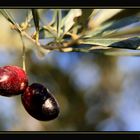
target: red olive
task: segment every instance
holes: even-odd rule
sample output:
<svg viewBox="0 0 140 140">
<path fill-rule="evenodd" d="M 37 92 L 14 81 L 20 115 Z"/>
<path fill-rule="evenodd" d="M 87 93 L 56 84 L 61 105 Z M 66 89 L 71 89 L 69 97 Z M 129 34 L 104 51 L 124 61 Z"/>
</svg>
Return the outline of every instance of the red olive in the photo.
<svg viewBox="0 0 140 140">
<path fill-rule="evenodd" d="M 25 90 L 28 85 L 28 78 L 24 70 L 21 68 L 17 66 L 13 66 L 9 65 L 8 66 L 0 67 L 0 95 L 5 96 L 12 96 L 22 94 Z"/>
</svg>

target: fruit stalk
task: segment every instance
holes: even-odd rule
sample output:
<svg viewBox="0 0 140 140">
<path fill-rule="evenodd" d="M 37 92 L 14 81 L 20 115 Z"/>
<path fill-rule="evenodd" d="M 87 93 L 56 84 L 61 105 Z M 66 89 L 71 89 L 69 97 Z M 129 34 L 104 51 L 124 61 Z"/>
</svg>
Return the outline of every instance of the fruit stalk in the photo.
<svg viewBox="0 0 140 140">
<path fill-rule="evenodd" d="M 26 59 L 26 50 L 25 45 L 22 34 L 21 32 L 20 35 L 22 43 L 22 48 L 23 46 L 22 51 L 22 67 L 25 72 L 26 72 L 26 61 L 25 63 Z"/>
</svg>

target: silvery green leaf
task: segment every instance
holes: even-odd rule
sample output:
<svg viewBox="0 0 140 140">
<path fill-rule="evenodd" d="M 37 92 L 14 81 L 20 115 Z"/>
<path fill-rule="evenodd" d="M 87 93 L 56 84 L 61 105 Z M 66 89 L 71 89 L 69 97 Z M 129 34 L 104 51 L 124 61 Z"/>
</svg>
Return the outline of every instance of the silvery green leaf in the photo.
<svg viewBox="0 0 140 140">
<path fill-rule="evenodd" d="M 81 45 L 82 44 L 86 44 L 95 45 L 104 46 L 108 46 L 112 44 L 113 43 L 115 43 L 126 39 L 124 38 L 90 38 L 88 39 L 83 40 L 85 39 L 83 39 L 79 41 Z"/>
<path fill-rule="evenodd" d="M 115 20 L 102 24 L 102 26 L 100 26 L 94 30 L 90 30 L 83 36 L 84 38 L 99 37 L 106 37 L 106 34 L 110 32 L 111 33 L 113 33 L 113 31 L 115 36 L 115 32 L 115 31 L 121 29 L 121 28 L 129 26 L 129 25 L 133 28 L 135 28 L 134 24 L 135 26 L 136 24 L 138 28 L 138 25 L 139 27 L 138 22 L 140 22 L 140 16 L 131 16 L 123 18 L 122 18 L 118 20 Z"/>
<path fill-rule="evenodd" d="M 21 31 L 18 24 L 16 22 L 12 16 L 13 15 L 9 15 L 11 14 L 5 9 L 0 9 L 0 13 L 11 23 L 16 27 L 19 32 Z"/>
<path fill-rule="evenodd" d="M 86 44 L 95 45 L 109 47 L 117 48 L 126 49 L 140 49 L 140 36 L 136 37 L 128 38 L 97 38 L 87 39 L 80 42 L 82 44 Z"/>
<path fill-rule="evenodd" d="M 58 9 L 57 12 L 57 38 L 61 37 L 60 36 L 61 28 L 62 17 L 62 15 L 61 11 L 62 13 L 61 9 Z"/>
<path fill-rule="evenodd" d="M 129 25 L 123 27 L 115 30 L 112 30 L 104 32 L 102 36 L 109 37 L 116 37 L 120 36 L 124 35 L 122 36 L 127 35 L 136 34 L 140 34 L 140 22 L 136 22 L 134 23 L 133 23 Z"/>
<path fill-rule="evenodd" d="M 90 19 L 88 25 L 90 29 L 93 28 L 95 28 L 99 26 L 103 23 L 117 14 L 123 11 L 125 9 L 97 9 L 94 11 L 93 12 L 90 17 Z"/>
<path fill-rule="evenodd" d="M 64 34 L 70 30 L 71 28 L 75 23 L 74 19 L 82 15 L 82 10 L 80 9 L 71 9 L 68 13 L 62 20 L 61 25 L 62 30 L 63 28 L 63 34 Z"/>
</svg>

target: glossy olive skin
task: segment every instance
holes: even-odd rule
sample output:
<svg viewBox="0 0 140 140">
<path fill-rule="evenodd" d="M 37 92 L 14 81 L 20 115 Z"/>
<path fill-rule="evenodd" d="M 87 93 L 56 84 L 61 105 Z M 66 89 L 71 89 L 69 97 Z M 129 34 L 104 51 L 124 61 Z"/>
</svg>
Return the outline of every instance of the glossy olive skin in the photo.
<svg viewBox="0 0 140 140">
<path fill-rule="evenodd" d="M 28 85 L 28 78 L 24 70 L 21 68 L 17 66 L 7 65 L 8 66 L 0 67 L 0 95 L 9 97 L 12 96 L 18 95 L 23 93 Z"/>
<path fill-rule="evenodd" d="M 22 103 L 26 111 L 33 117 L 38 120 L 43 121 L 47 121 L 52 120 L 58 117 L 60 111 L 58 102 L 57 101 L 51 93 L 42 85 L 38 83 L 33 83 L 33 84 L 27 87 L 25 91 L 21 96 Z"/>
</svg>

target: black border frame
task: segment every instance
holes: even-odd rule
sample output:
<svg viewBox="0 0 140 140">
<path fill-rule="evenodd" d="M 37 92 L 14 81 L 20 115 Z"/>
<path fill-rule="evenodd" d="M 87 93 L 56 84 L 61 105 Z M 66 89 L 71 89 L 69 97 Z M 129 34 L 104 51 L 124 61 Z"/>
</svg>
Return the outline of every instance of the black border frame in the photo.
<svg viewBox="0 0 140 140">
<path fill-rule="evenodd" d="M 84 8 L 115 8 L 140 8 L 139 1 L 137 0 L 133 1 L 127 0 L 120 0 L 122 1 L 116 0 L 91 0 L 78 0 L 74 1 L 70 0 L 31 0 L 33 1 L 25 0 L 22 1 L 18 0 L 8 0 L 10 1 L 5 0 L 3 1 L 1 0 L 0 3 L 0 8 L 14 8 L 18 9 L 27 8 L 78 8 L 76 7 Z M 45 140 L 43 139 L 48 140 L 49 138 L 57 140 L 58 139 L 69 138 L 71 139 L 72 137 L 78 139 L 82 138 L 87 139 L 93 138 L 94 140 L 99 139 L 103 140 L 104 139 L 110 140 L 114 139 L 114 138 L 118 140 L 122 138 L 123 140 L 126 139 L 131 139 L 135 140 L 136 139 L 140 139 L 140 132 L 95 132 L 96 131 L 91 132 L 87 131 L 88 132 L 82 131 L 53 131 L 47 131 L 49 132 L 41 131 L 2 131 L 4 132 L 0 132 L 0 139 L 2 140 L 7 137 L 7 138 L 15 140 L 16 139 L 25 139 L 29 138 L 30 139 Z"/>
<path fill-rule="evenodd" d="M 29 138 L 31 140 L 31 139 L 36 140 L 45 140 L 49 139 L 50 140 L 55 139 L 55 140 L 68 138 L 69 139 L 74 139 L 72 138 L 79 139 L 86 139 L 103 140 L 105 139 L 110 140 L 115 140 L 113 139 L 120 140 L 127 140 L 125 139 L 139 140 L 140 138 L 140 133 L 138 132 L 133 132 L 135 133 L 129 132 L 110 132 L 72 132 L 74 131 L 68 132 L 64 132 L 66 131 L 60 132 L 47 132 L 29 131 L 21 132 L 23 131 L 20 131 L 16 132 L 6 132 L 0 133 L 0 139 L 2 139 L 6 138 L 17 140 L 21 139 L 25 139 Z"/>
<path fill-rule="evenodd" d="M 85 7 L 89 7 L 87 6 L 94 7 L 107 7 L 111 6 L 116 7 L 125 6 L 130 7 L 135 6 L 139 6 L 139 0 L 120 0 L 122 1 L 116 0 L 75 0 L 77 1 L 69 0 L 19 0 L 21 1 L 17 0 L 1 0 L 0 3 L 0 7 L 27 7 L 25 8 L 30 7 L 43 7 L 41 6 L 49 7 L 47 6 L 52 7 L 78 7 L 76 6 Z"/>
</svg>

